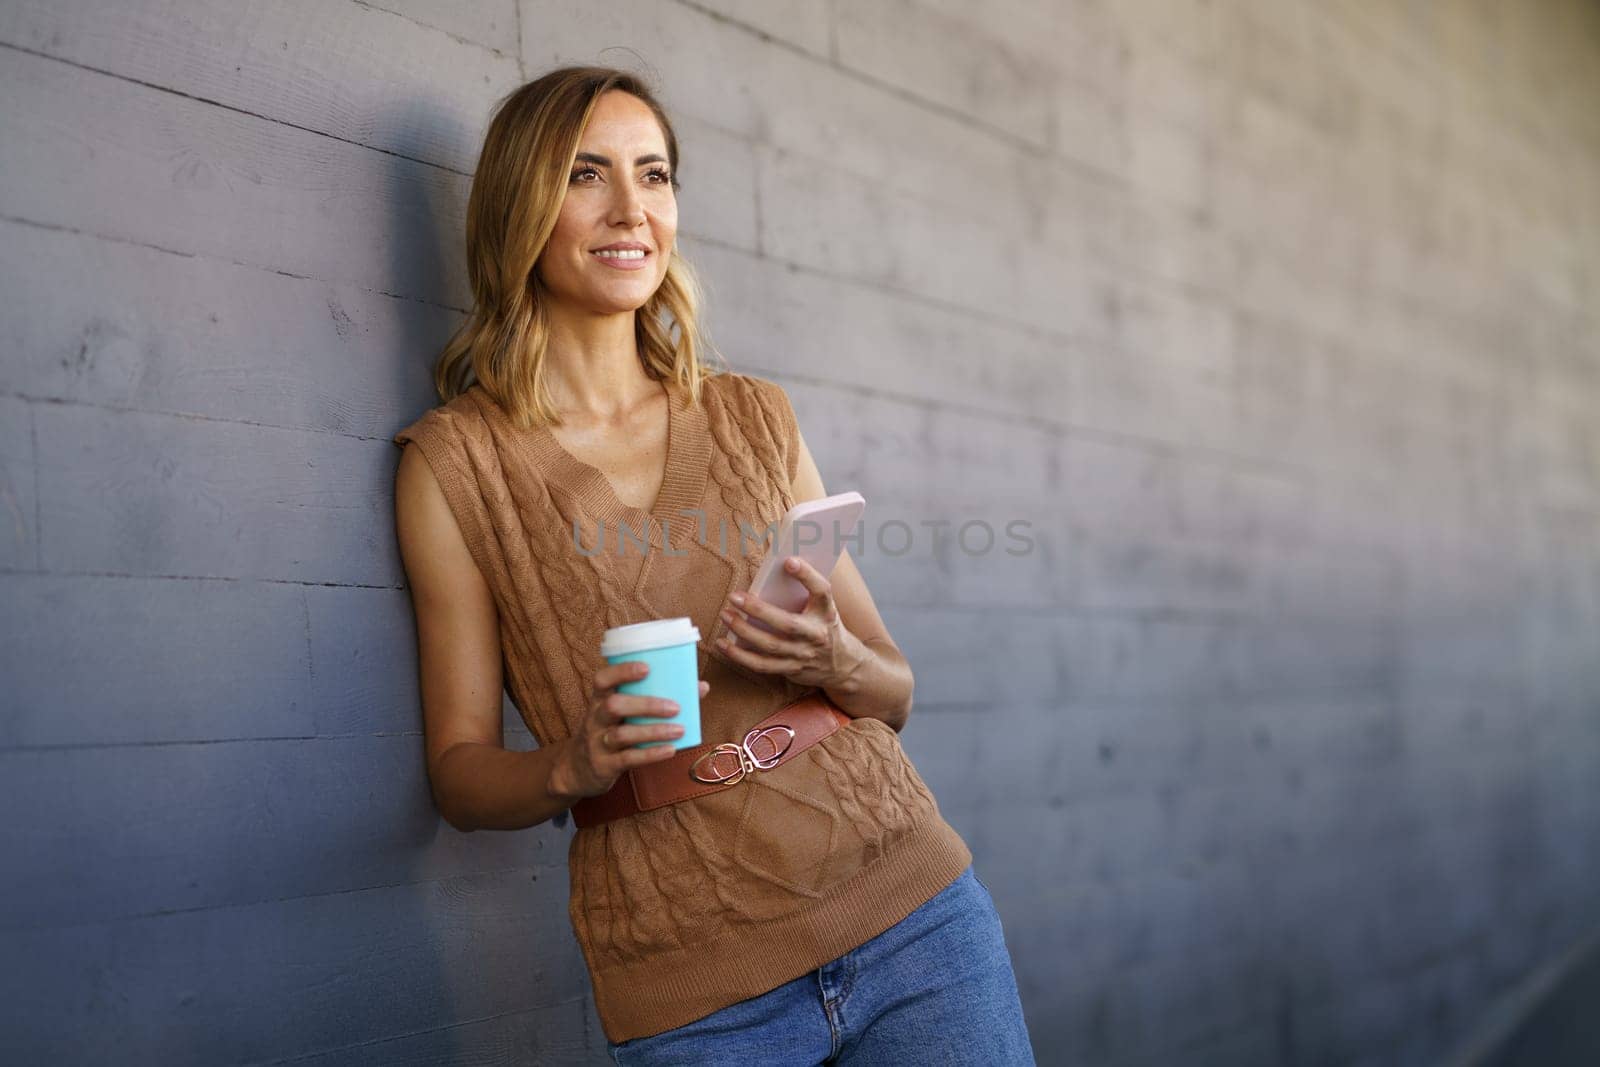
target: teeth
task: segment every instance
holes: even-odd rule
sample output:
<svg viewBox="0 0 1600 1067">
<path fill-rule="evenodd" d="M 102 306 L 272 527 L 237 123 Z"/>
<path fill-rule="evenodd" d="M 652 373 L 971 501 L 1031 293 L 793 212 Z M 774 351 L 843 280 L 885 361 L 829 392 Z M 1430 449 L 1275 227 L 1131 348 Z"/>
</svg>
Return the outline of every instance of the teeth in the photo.
<svg viewBox="0 0 1600 1067">
<path fill-rule="evenodd" d="M 596 251 L 594 254 L 603 258 L 620 259 L 644 259 L 647 253 L 641 250 L 624 250 L 618 251 L 612 250 Z"/>
</svg>

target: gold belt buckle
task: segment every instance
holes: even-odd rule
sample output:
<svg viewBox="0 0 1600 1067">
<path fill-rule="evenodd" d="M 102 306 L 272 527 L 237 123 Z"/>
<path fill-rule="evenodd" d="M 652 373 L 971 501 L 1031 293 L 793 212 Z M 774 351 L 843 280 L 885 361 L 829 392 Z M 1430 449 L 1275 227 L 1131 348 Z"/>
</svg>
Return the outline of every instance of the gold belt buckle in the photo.
<svg viewBox="0 0 1600 1067">
<path fill-rule="evenodd" d="M 790 747 L 796 732 L 786 725 L 776 724 L 768 727 L 749 731 L 741 742 L 727 742 L 718 745 L 698 758 L 690 768 L 690 773 L 696 780 L 709 784 L 734 784 L 757 770 L 770 769 Z M 738 762 L 726 771 L 719 771 L 715 765 L 718 756 L 730 755 Z M 760 756 L 756 755 L 756 746 L 763 743 L 774 750 L 770 755 Z M 772 736 L 777 730 L 788 734 L 781 744 Z M 708 760 L 709 778 L 701 774 L 700 766 Z"/>
</svg>

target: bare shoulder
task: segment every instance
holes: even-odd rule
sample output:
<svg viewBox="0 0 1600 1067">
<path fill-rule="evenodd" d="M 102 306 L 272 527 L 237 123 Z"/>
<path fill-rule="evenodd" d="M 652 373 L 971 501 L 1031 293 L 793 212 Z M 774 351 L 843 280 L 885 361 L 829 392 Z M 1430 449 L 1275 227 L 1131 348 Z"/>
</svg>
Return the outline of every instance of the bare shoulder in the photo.
<svg viewBox="0 0 1600 1067">
<path fill-rule="evenodd" d="M 413 442 L 406 444 L 396 473 L 395 500 L 397 538 L 415 612 L 428 765 L 431 773 L 450 746 L 462 742 L 501 744 L 502 677 L 499 620 L 492 592 L 472 555 L 436 477 L 420 447 Z"/>
<path fill-rule="evenodd" d="M 395 501 L 396 525 L 403 562 L 415 594 L 441 593 L 458 583 L 481 587 L 487 596 L 487 588 L 436 476 L 420 446 L 412 442 L 405 446 L 395 475 Z"/>
<path fill-rule="evenodd" d="M 395 500 L 396 516 L 402 536 L 402 551 L 406 548 L 404 537 L 435 539 L 443 533 L 441 527 L 447 525 L 460 535 L 439 482 L 421 447 L 414 440 L 405 445 L 395 474 Z"/>
</svg>

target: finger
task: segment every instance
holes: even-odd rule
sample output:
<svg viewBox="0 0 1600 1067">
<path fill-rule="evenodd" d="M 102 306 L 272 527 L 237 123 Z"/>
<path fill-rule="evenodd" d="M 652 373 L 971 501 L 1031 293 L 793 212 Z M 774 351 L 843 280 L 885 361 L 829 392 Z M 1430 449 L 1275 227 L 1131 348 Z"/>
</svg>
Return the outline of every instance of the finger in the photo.
<svg viewBox="0 0 1600 1067">
<path fill-rule="evenodd" d="M 645 661 L 633 660 L 608 665 L 596 671 L 594 677 L 595 689 L 613 689 L 622 684 L 640 679 L 648 675 L 648 665 Z"/>
<path fill-rule="evenodd" d="M 671 744 L 640 748 L 628 748 L 616 753 L 623 769 L 664 761 L 677 754 L 676 748 Z"/>
<path fill-rule="evenodd" d="M 787 634 L 798 634 L 803 626 L 800 616 L 760 599 L 752 594 L 745 594 L 741 606 L 723 609 L 734 619 L 740 619 L 747 615 L 761 620 L 780 632 Z"/>
<path fill-rule="evenodd" d="M 801 582 L 808 591 L 807 615 L 813 603 L 819 608 L 822 618 L 831 624 L 836 618 L 837 614 L 830 581 L 809 563 L 800 557 L 791 557 L 785 564 L 786 572 Z"/>
<path fill-rule="evenodd" d="M 794 644 L 788 646 L 792 654 L 803 654 L 805 645 L 820 645 L 826 638 L 826 628 L 810 614 L 794 613 L 753 597 L 746 597 L 747 606 L 754 605 L 748 616 L 760 619 Z M 756 633 L 765 633 L 760 626 L 746 626 L 750 631 Z M 746 629 L 736 629 L 731 622 L 728 627 L 743 635 Z M 734 609 L 730 612 L 737 618 L 743 617 Z"/>
<path fill-rule="evenodd" d="M 785 572 L 798 580 L 811 594 L 816 595 L 828 593 L 831 587 L 828 579 L 800 556 L 791 556 L 784 564 Z"/>
<path fill-rule="evenodd" d="M 801 666 L 800 662 L 791 658 L 763 654 L 744 647 L 725 643 L 721 646 L 727 658 L 740 665 L 761 673 L 789 673 Z"/>
<path fill-rule="evenodd" d="M 672 717 L 678 714 L 679 709 L 675 702 L 663 698 L 634 694 L 612 693 L 602 702 L 607 718 L 613 723 L 619 723 L 630 717 L 648 716 L 657 717 Z"/>
<path fill-rule="evenodd" d="M 609 727 L 604 740 L 608 748 L 615 750 L 623 750 L 632 748 L 642 742 L 663 740 L 674 741 L 683 736 L 684 730 L 682 726 L 668 723 L 655 723 L 650 725 L 632 724 Z"/>
<path fill-rule="evenodd" d="M 732 617 L 728 622 L 729 629 L 738 636 L 741 646 L 774 655 L 791 655 L 799 650 L 782 634 L 772 634 L 751 623 L 748 618 L 741 616 L 736 613 L 730 613 Z"/>
<path fill-rule="evenodd" d="M 708 692 L 710 687 L 710 682 L 703 680 L 699 682 L 700 694 L 703 698 Z"/>
</svg>

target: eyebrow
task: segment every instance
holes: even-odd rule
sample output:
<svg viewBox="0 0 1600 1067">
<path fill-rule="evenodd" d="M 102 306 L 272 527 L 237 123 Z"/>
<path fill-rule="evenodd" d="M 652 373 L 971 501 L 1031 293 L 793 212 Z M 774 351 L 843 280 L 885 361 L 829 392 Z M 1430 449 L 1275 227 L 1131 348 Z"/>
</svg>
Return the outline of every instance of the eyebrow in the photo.
<svg viewBox="0 0 1600 1067">
<path fill-rule="evenodd" d="M 575 158 L 576 162 L 589 162 L 608 167 L 612 166 L 612 162 L 608 157 L 586 152 L 578 152 Z M 658 154 L 648 154 L 636 158 L 635 166 L 653 162 L 668 162 L 665 157 Z"/>
</svg>

